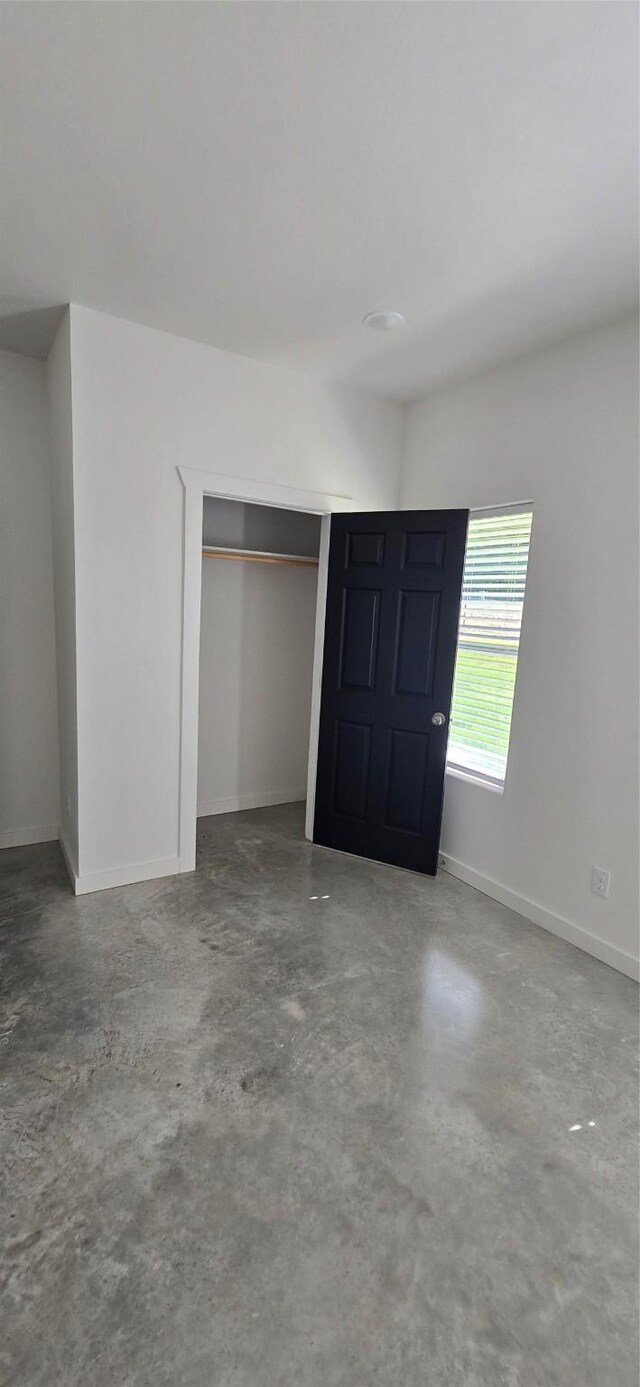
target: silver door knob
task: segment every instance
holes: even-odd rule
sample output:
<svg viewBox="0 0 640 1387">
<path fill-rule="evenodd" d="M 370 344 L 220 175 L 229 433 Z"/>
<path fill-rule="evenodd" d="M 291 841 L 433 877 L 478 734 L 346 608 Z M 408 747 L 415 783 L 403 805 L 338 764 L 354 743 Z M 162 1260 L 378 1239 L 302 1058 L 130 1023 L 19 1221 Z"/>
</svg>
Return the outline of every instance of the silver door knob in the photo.
<svg viewBox="0 0 640 1387">
<path fill-rule="evenodd" d="M 435 712 L 431 718 L 431 723 L 435 726 L 439 727 L 444 725 L 446 721 L 446 717 L 444 713 L 440 712 Z"/>
</svg>

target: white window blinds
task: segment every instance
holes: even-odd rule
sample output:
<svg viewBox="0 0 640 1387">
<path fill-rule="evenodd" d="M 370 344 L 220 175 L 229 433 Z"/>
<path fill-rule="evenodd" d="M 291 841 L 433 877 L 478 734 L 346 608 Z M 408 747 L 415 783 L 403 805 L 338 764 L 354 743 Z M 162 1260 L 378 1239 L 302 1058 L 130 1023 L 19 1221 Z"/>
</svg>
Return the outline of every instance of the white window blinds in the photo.
<svg viewBox="0 0 640 1387">
<path fill-rule="evenodd" d="M 459 631 L 447 757 L 448 765 L 500 786 L 505 778 L 532 519 L 531 505 L 471 513 L 465 557 Z"/>
</svg>

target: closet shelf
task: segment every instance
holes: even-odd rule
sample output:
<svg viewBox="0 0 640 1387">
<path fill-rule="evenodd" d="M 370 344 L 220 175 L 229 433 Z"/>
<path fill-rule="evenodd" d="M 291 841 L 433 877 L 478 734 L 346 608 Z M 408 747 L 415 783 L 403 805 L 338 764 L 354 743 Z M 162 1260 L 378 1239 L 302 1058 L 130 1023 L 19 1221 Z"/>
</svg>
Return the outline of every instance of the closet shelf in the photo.
<svg viewBox="0 0 640 1387">
<path fill-rule="evenodd" d="M 318 559 L 305 556 L 236 548 L 227 548 L 216 546 L 203 546 L 202 552 L 203 558 L 209 558 L 223 560 L 230 560 L 305 567 L 318 567 Z"/>
</svg>

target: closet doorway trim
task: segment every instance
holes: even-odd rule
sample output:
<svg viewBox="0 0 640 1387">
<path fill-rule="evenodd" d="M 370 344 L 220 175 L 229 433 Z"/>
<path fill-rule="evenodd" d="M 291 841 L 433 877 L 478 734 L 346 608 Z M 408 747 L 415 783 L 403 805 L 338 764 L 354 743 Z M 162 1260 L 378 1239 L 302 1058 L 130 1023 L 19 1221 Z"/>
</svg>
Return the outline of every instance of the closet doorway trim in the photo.
<svg viewBox="0 0 640 1387">
<path fill-rule="evenodd" d="M 180 872 L 194 871 L 196 863 L 196 846 L 200 639 L 203 505 L 205 496 L 271 506 L 322 516 L 318 572 L 305 834 L 312 839 L 315 792 L 330 519 L 331 513 L 353 509 L 351 497 L 282 486 L 272 483 L 179 466 L 177 470 L 184 490 L 183 525 L 183 606 L 181 684 L 181 717 L 178 819 Z"/>
</svg>

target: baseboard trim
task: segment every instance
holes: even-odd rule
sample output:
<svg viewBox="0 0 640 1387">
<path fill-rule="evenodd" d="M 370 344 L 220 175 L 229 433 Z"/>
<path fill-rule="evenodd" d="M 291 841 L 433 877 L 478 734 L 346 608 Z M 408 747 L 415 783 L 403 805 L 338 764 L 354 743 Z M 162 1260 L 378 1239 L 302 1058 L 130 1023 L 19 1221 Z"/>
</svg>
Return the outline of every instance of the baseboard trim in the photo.
<svg viewBox="0 0 640 1387">
<path fill-rule="evenodd" d="M 59 825 L 43 825 L 31 828 L 22 828 L 0 833 L 0 850 L 8 848 L 38 844 L 57 840 L 59 835 Z"/>
<path fill-rule="evenodd" d="M 246 793 L 232 798 L 198 802 L 197 817 L 205 817 L 248 809 L 267 807 L 280 804 L 297 802 L 306 800 L 306 789 L 299 788 L 268 792 Z"/>
<path fill-rule="evenodd" d="M 518 913 L 527 919 L 638 982 L 640 975 L 640 962 L 622 949 L 596 937 L 583 928 L 571 922 L 462 863 L 445 853 L 440 860 L 440 864 L 447 872 L 488 896 Z"/>
<path fill-rule="evenodd" d="M 155 861 L 81 875 L 75 878 L 74 887 L 76 895 L 82 895 L 148 881 L 155 879 L 179 874 L 181 870 L 180 859 L 175 857 Z"/>
</svg>

